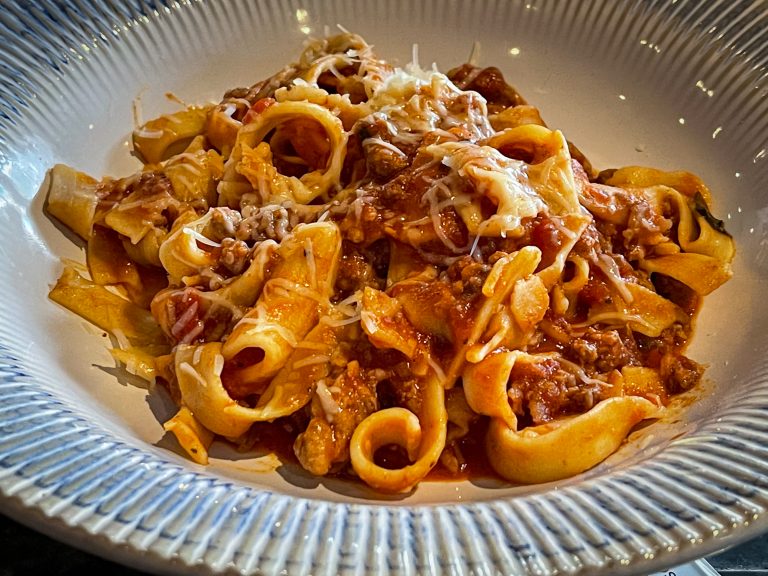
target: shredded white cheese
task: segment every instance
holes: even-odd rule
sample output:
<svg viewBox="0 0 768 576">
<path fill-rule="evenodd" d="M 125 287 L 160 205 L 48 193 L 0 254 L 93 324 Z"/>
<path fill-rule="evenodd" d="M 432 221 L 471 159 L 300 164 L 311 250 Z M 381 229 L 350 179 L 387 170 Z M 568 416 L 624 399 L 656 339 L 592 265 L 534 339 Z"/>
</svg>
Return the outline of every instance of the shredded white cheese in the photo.
<svg viewBox="0 0 768 576">
<path fill-rule="evenodd" d="M 606 254 L 601 254 L 596 257 L 594 261 L 597 267 L 602 271 L 617 290 L 619 294 L 627 304 L 631 304 L 634 299 L 619 271 L 618 266 L 614 259 Z"/>
<path fill-rule="evenodd" d="M 199 305 L 197 301 L 191 303 L 177 319 L 170 331 L 173 336 L 178 338 L 189 322 L 196 318 L 197 316 Z"/>
<path fill-rule="evenodd" d="M 254 326 L 251 330 L 254 330 L 258 333 L 264 333 L 273 332 L 294 348 L 297 346 L 298 342 L 295 336 L 290 330 L 279 324 L 267 321 L 262 318 L 245 317 L 238 322 L 238 326 L 245 324 L 250 324 Z"/>
<path fill-rule="evenodd" d="M 221 247 L 221 244 L 210 239 L 193 229 L 189 227 L 184 227 L 181 232 L 192 237 L 197 241 L 205 245 L 216 248 Z"/>
<path fill-rule="evenodd" d="M 264 292 L 273 291 L 284 291 L 289 297 L 291 293 L 296 295 L 311 299 L 322 305 L 328 305 L 328 298 L 323 296 L 320 292 L 292 281 L 285 278 L 271 278 L 264 287 Z"/>
<path fill-rule="evenodd" d="M 296 348 L 315 350 L 319 351 L 324 352 L 329 348 L 324 344 L 319 342 L 315 342 L 307 340 L 303 340 L 297 343 Z"/>
<path fill-rule="evenodd" d="M 225 359 L 223 355 L 219 353 L 217 353 L 214 358 L 214 372 L 219 375 L 220 375 L 224 367 Z"/>
<path fill-rule="evenodd" d="M 134 135 L 141 138 L 148 139 L 158 139 L 163 137 L 165 131 L 159 130 L 138 129 L 134 130 Z"/>
<path fill-rule="evenodd" d="M 331 327 L 340 327 L 358 322 L 361 320 L 361 316 L 359 315 L 351 316 L 346 318 L 340 319 L 329 316 L 323 316 L 320 318 L 320 322 Z"/>
<path fill-rule="evenodd" d="M 179 365 L 179 370 L 188 376 L 194 379 L 199 383 L 201 388 L 206 388 L 208 384 L 202 376 L 193 366 L 186 362 L 181 362 Z"/>
<path fill-rule="evenodd" d="M 335 416 L 341 412 L 341 408 L 326 385 L 324 378 L 317 381 L 315 390 L 316 396 L 319 400 L 327 422 L 332 424 L 335 419 Z"/>
<path fill-rule="evenodd" d="M 330 357 L 326 355 L 316 354 L 318 355 L 312 355 L 305 358 L 297 361 L 292 364 L 292 368 L 297 370 L 305 367 L 314 365 L 318 364 L 322 364 L 330 362 Z"/>
<path fill-rule="evenodd" d="M 124 332 L 121 329 L 115 328 L 111 332 L 115 338 L 117 342 L 119 348 L 123 350 L 128 350 L 131 346 L 129 339 L 126 336 Z"/>
<path fill-rule="evenodd" d="M 314 251 L 314 247 L 311 238 L 306 238 L 304 242 L 304 250 L 308 267 L 308 274 L 310 281 L 310 285 L 315 291 L 318 287 L 317 268 Z"/>
</svg>

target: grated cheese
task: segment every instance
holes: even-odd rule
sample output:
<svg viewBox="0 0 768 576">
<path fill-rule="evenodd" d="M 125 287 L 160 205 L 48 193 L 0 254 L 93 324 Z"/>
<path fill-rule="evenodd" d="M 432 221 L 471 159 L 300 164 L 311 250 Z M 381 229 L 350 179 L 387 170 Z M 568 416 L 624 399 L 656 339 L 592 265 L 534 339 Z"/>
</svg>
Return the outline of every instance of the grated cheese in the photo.
<svg viewBox="0 0 768 576">
<path fill-rule="evenodd" d="M 148 139 L 158 139 L 164 137 L 164 131 L 160 130 L 136 129 L 134 131 L 134 135 L 141 138 Z"/>
<path fill-rule="evenodd" d="M 385 148 L 398 155 L 405 157 L 406 155 L 404 152 L 394 145 L 378 137 L 372 137 L 364 139 L 362 143 L 363 147 L 374 146 L 379 146 Z"/>
<path fill-rule="evenodd" d="M 202 322 L 198 322 L 190 331 L 188 331 L 180 341 L 180 343 L 185 344 L 191 344 L 199 335 L 203 333 L 204 329 Z"/>
<path fill-rule="evenodd" d="M 500 306 L 500 312 L 498 316 L 501 324 L 501 326 L 493 336 L 483 345 L 479 347 L 473 347 L 467 352 L 466 357 L 469 362 L 476 363 L 481 362 L 489 354 L 499 346 L 512 328 L 511 320 L 508 314 L 503 310 L 503 306 Z"/>
<path fill-rule="evenodd" d="M 271 290 L 281 290 L 285 292 L 288 297 L 291 293 L 314 300 L 320 304 L 325 306 L 329 304 L 328 299 L 317 291 L 284 278 L 271 278 L 264 287 L 264 292 Z"/>
<path fill-rule="evenodd" d="M 214 357 L 214 372 L 219 376 L 222 372 L 224 367 L 225 359 L 223 355 L 218 352 Z"/>
<path fill-rule="evenodd" d="M 212 313 L 218 308 L 222 308 L 230 312 L 232 319 L 236 321 L 243 316 L 243 310 L 233 302 L 216 291 L 210 292 L 200 292 L 199 295 L 201 298 L 209 303 L 203 320 L 206 320 L 210 318 Z"/>
<path fill-rule="evenodd" d="M 271 331 L 275 333 L 292 347 L 294 348 L 299 344 L 295 336 L 290 330 L 279 324 L 267 321 L 261 318 L 245 317 L 240 320 L 237 325 L 252 325 L 256 327 L 256 332 L 261 333 L 267 333 Z"/>
<path fill-rule="evenodd" d="M 318 354 L 316 355 L 309 356 L 301 360 L 297 361 L 292 364 L 292 369 L 298 370 L 305 367 L 314 365 L 318 364 L 322 364 L 330 362 L 330 356 Z"/>
<path fill-rule="evenodd" d="M 178 337 L 192 319 L 196 319 L 199 305 L 197 301 L 194 301 L 177 319 L 170 331 L 174 337 Z"/>
<path fill-rule="evenodd" d="M 363 325 L 364 329 L 367 334 L 371 335 L 375 334 L 378 330 L 374 315 L 368 311 L 362 311 L 360 318 L 361 324 Z"/>
<path fill-rule="evenodd" d="M 319 322 L 320 322 L 331 327 L 340 327 L 352 324 L 360 321 L 362 316 L 358 315 L 351 316 L 343 319 L 332 318 L 331 316 L 324 316 L 320 318 Z"/>
<path fill-rule="evenodd" d="M 212 247 L 217 248 L 221 247 L 221 244 L 210 239 L 198 232 L 192 228 L 188 227 L 182 228 L 182 233 L 190 236 L 202 244 Z"/>
<path fill-rule="evenodd" d="M 446 376 L 445 372 L 442 368 L 433 357 L 430 353 L 426 357 L 428 365 L 433 369 L 438 380 L 442 385 L 446 380 Z"/>
<path fill-rule="evenodd" d="M 115 338 L 117 342 L 119 348 L 123 350 L 128 350 L 131 345 L 129 340 L 121 329 L 113 328 L 111 332 Z"/>
<path fill-rule="evenodd" d="M 564 366 L 584 383 L 600 388 L 610 385 L 608 383 L 588 376 L 581 366 L 564 358 L 558 358 L 561 365 Z"/>
<path fill-rule="evenodd" d="M 316 396 L 320 402 L 323 411 L 325 415 L 326 421 L 330 424 L 334 422 L 336 416 L 341 412 L 341 408 L 326 385 L 324 378 L 317 381 L 315 390 Z"/>
<path fill-rule="evenodd" d="M 308 267 L 308 273 L 310 280 L 310 286 L 316 290 L 318 286 L 317 273 L 317 269 L 313 244 L 311 238 L 306 238 L 304 242 L 304 250 Z"/>
<path fill-rule="evenodd" d="M 606 254 L 601 254 L 596 256 L 594 262 L 598 268 L 602 271 L 617 290 L 619 294 L 627 304 L 632 304 L 634 297 L 627 287 L 626 284 L 619 271 L 618 266 L 614 259 Z"/>
<path fill-rule="evenodd" d="M 191 365 L 187 362 L 181 362 L 179 365 L 179 369 L 181 372 L 197 381 L 200 385 L 201 388 L 207 388 L 208 383 L 196 369 Z"/>
</svg>

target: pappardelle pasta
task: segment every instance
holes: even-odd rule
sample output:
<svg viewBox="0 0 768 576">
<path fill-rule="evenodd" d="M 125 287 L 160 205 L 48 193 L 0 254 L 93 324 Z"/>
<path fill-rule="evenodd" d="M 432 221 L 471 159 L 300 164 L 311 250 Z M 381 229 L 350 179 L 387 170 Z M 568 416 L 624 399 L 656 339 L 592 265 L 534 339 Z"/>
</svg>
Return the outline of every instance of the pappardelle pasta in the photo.
<svg viewBox="0 0 768 576">
<path fill-rule="evenodd" d="M 249 88 L 229 90 L 218 104 L 188 107 L 145 123 L 133 132 L 133 151 L 144 167 L 131 176 L 98 180 L 62 164 L 50 169 L 46 210 L 86 242 L 87 267 L 66 266 L 49 297 L 114 336 L 113 357 L 133 374 L 166 387 L 179 409 L 164 425 L 194 462 L 207 464 L 210 445 L 219 437 L 248 450 L 276 433 L 292 448 L 292 457 L 310 474 L 355 476 L 380 492 L 408 492 L 437 468 L 443 477 L 472 474 L 489 467 L 512 483 L 543 483 L 580 474 L 616 451 L 637 423 L 660 417 L 672 397 L 697 385 L 704 367 L 683 355 L 701 299 L 730 278 L 735 244 L 712 213 L 709 189 L 695 175 L 635 166 L 599 171 L 506 82 L 498 69 L 465 64 L 446 73 L 412 64 L 399 68 L 379 58 L 361 37 L 347 33 L 310 42 L 295 63 Z"/>
</svg>

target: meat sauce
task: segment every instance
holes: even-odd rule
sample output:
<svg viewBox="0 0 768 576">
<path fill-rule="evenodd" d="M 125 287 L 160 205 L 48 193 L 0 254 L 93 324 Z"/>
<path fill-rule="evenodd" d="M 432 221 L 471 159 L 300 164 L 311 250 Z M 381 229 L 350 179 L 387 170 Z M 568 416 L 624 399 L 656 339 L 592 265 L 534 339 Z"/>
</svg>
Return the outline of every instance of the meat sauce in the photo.
<svg viewBox="0 0 768 576">
<path fill-rule="evenodd" d="M 553 264 L 568 237 L 560 222 L 545 214 L 523 219 L 515 237 L 480 237 L 467 256 L 473 240 L 457 211 L 450 206 L 441 208 L 436 218 L 424 218 L 426 198 L 431 186 L 449 173 L 446 166 L 420 154 L 425 145 L 452 137 L 450 133 L 428 133 L 419 146 L 391 143 L 387 127 L 374 121 L 350 135 L 342 176 L 350 181 L 365 173 L 369 181 L 353 196 L 330 207 L 328 216 L 339 225 L 344 242 L 333 302 L 338 302 L 367 287 L 385 291 L 394 249 L 407 251 L 413 272 L 436 264 L 444 271 L 432 282 L 398 285 L 392 294 L 402 305 L 401 319 L 418 330 L 422 346 L 445 366 L 471 334 L 481 299 L 481 287 L 498 257 L 532 245 L 542 252 L 537 272 Z M 703 368 L 682 354 L 701 300 L 691 289 L 669 277 L 638 278 L 626 259 L 637 256 L 635 240 L 645 232 L 626 234 L 622 227 L 595 220 L 584 231 L 571 252 L 586 259 L 596 251 L 616 255 L 618 269 L 624 277 L 652 284 L 658 293 L 680 306 L 692 320 L 686 324 L 675 324 L 658 338 L 648 338 L 626 329 L 573 329 L 570 325 L 585 318 L 590 308 L 612 302 L 611 280 L 597 267 L 591 267 L 589 278 L 577 296 L 575 317 L 568 322 L 549 309 L 527 351 L 531 353 L 555 352 L 592 374 L 607 374 L 627 366 L 645 366 L 658 369 L 663 382 L 662 399 L 691 388 L 700 380 Z M 520 427 L 538 425 L 566 415 L 584 413 L 602 397 L 578 384 L 574 376 L 553 359 L 539 363 L 515 365 L 510 376 L 509 397 Z M 221 275 L 240 274 L 250 245 L 266 238 L 282 239 L 302 218 L 290 212 L 290 206 L 279 213 L 255 213 L 245 220 L 233 211 L 217 209 L 211 226 L 222 247 L 213 249 Z M 450 422 L 445 452 L 426 480 L 441 481 L 475 478 L 498 478 L 486 456 L 485 439 L 489 418 L 474 414 L 462 431 Z M 413 367 L 395 350 L 381 350 L 369 345 L 351 352 L 349 358 L 363 366 L 369 379 L 376 369 L 387 375 L 376 387 L 377 409 L 401 405 L 417 411 L 421 395 L 410 374 Z M 313 413 L 310 405 L 273 423 L 255 423 L 240 448 L 258 447 L 274 452 L 286 465 L 300 467 L 301 436 L 308 428 Z M 486 99 L 490 113 L 526 103 L 495 68 L 478 69 L 466 64 L 448 73 L 459 88 L 477 91 Z M 288 153 L 301 156 L 312 170 L 327 160 L 327 143 L 314 126 L 293 123 L 283 129 Z M 241 385 L 233 375 L 239 367 L 259 361 L 259 349 L 234 358 L 221 377 L 231 397 L 251 405 L 263 390 Z M 187 311 L 200 303 L 191 290 L 173 298 L 169 314 L 173 318 L 185 317 L 186 324 L 176 326 L 178 340 L 200 321 L 199 315 Z M 375 454 L 376 464 L 396 470 L 411 463 L 402 448 L 386 445 Z M 651 233 L 663 228 L 663 221 L 648 216 L 641 203 L 628 197 L 621 199 L 640 225 L 647 225 Z M 274 103 L 266 87 L 246 96 L 254 102 L 243 121 Z M 501 154 L 530 163 L 540 162 L 539 151 L 507 146 L 500 149 Z M 347 93 L 356 87 L 346 85 L 344 72 L 337 78 L 326 73 L 322 79 L 332 92 Z M 347 461 L 331 466 L 330 473 L 343 478 L 355 479 Z M 580 185 L 588 185 L 589 164 L 572 161 Z M 483 196 L 482 212 L 488 217 L 495 213 L 495 206 Z M 467 249 L 464 255 L 457 256 L 451 245 Z M 564 282 L 574 273 L 572 265 L 565 270 Z M 283 174 L 294 175 L 288 167 L 278 167 Z M 420 314 L 424 308 L 438 312 L 432 315 Z M 154 181 L 145 187 L 158 189 Z"/>
<path fill-rule="evenodd" d="M 396 296 L 409 316 L 409 302 L 413 302 L 412 325 L 429 336 L 424 343 L 445 365 L 471 332 L 479 304 L 482 285 L 497 255 L 512 252 L 530 244 L 541 250 L 540 271 L 552 264 L 566 240 L 563 230 L 551 217 L 542 215 L 522 221 L 522 233 L 516 238 L 481 238 L 477 244 L 478 259 L 465 255 L 446 268 L 442 281 L 397 287 Z M 367 286 L 384 291 L 389 265 L 391 240 L 417 246 L 422 252 L 445 253 L 445 245 L 425 227 L 416 239 L 406 224 L 424 212 L 418 204 L 430 180 L 441 176 L 443 168 L 437 166 L 420 174 L 411 166 L 386 185 L 369 185 L 359 210 L 347 210 L 338 220 L 346 238 L 334 298 L 336 302 Z M 693 324 L 676 324 L 658 338 L 647 338 L 628 329 L 592 329 L 576 331 L 549 310 L 539 339 L 529 346 L 529 353 L 557 352 L 592 373 L 609 373 L 624 366 L 645 366 L 658 369 L 664 384 L 659 396 L 666 400 L 672 395 L 692 388 L 700 380 L 703 368 L 682 354 Z M 583 390 L 555 361 L 516 367 L 510 376 L 510 400 L 518 417 L 520 427 L 538 425 L 566 415 L 586 412 L 601 398 Z M 425 480 L 439 481 L 498 478 L 485 454 L 485 437 L 489 419 L 478 415 L 469 425 L 467 432 L 448 441 L 444 455 Z M 252 444 L 272 451 L 287 465 L 298 466 L 297 439 L 309 420 L 309 408 L 269 425 L 255 424 L 248 438 Z M 612 293 L 608 279 L 599 269 L 593 269 L 587 282 L 578 294 L 577 317 L 586 317 L 586 311 L 596 305 L 609 303 Z M 701 301 L 691 289 L 670 278 L 658 274 L 652 280 L 656 291 L 681 307 L 693 319 Z M 601 231 L 591 226 L 574 248 L 574 253 L 585 255 L 596 246 L 615 247 L 622 230 Z M 403 361 L 395 352 L 369 348 L 356 354 L 365 367 L 383 369 Z M 376 453 L 375 462 L 384 468 L 399 469 L 410 463 L 404 450 L 396 446 L 385 446 Z M 455 244 L 467 243 L 469 234 L 455 211 L 441 213 L 441 223 Z M 380 407 L 408 405 L 408 390 L 384 383 L 377 391 Z M 226 372 L 221 376 L 231 396 L 244 402 L 257 399 L 259 390 L 243 389 Z M 441 325 L 419 325 L 419 308 L 438 310 Z M 330 468 L 333 476 L 355 480 L 347 462 Z M 626 276 L 635 273 L 630 265 L 621 269 Z M 235 358 L 248 365 L 254 358 Z"/>
<path fill-rule="evenodd" d="M 88 243 L 88 279 L 68 264 L 50 297 L 111 334 L 121 347 L 112 352 L 131 374 L 165 384 L 180 411 L 163 424 L 195 462 L 206 464 L 208 443 L 220 437 L 247 451 L 268 451 L 314 477 L 359 478 L 378 491 L 410 491 L 430 468 L 430 480 L 496 477 L 494 467 L 509 481 L 545 482 L 547 464 L 563 465 L 559 478 L 578 472 L 551 450 L 531 444 L 526 458 L 495 427 L 503 421 L 521 432 L 549 430 L 564 418 L 586 414 L 608 399 L 623 412 L 604 432 L 617 445 L 626 434 L 617 423 L 634 424 L 702 380 L 703 367 L 685 356 L 701 298 L 731 277 L 734 247 L 721 222 L 708 211 L 709 191 L 695 175 L 633 166 L 597 172 L 560 131 L 547 128 L 538 110 L 509 85 L 498 68 L 464 64 L 446 74 L 413 63 L 397 68 L 376 56 L 362 37 L 346 33 L 308 42 L 299 60 L 249 88 L 229 90 L 218 105 L 190 108 L 156 119 L 133 131 L 134 148 L 144 167 L 127 178 L 97 180 L 61 164 L 53 167 L 46 210 Z M 581 445 L 566 452 L 583 457 L 604 438 L 573 436 Z M 406 467 L 417 440 L 419 457 L 404 473 L 381 474 L 375 465 L 395 470 Z M 504 460 L 488 462 L 485 440 L 491 430 L 492 454 Z M 579 470 L 596 464 L 586 457 Z"/>
</svg>

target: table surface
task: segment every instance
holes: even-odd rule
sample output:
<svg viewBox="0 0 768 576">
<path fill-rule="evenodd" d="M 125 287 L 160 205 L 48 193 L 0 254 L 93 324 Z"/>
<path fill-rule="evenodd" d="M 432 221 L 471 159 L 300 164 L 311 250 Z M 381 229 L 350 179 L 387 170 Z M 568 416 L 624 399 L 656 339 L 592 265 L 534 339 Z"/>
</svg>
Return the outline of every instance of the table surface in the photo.
<svg viewBox="0 0 768 576">
<path fill-rule="evenodd" d="M 137 576 L 143 573 L 92 555 L 42 535 L 0 514 L 0 540 L 3 552 L 0 558 L 0 576 L 20 576 L 32 574 L 46 574 L 50 576 L 73 576 L 96 571 L 113 576 Z M 723 576 L 768 576 L 768 534 L 707 559 Z"/>
</svg>

